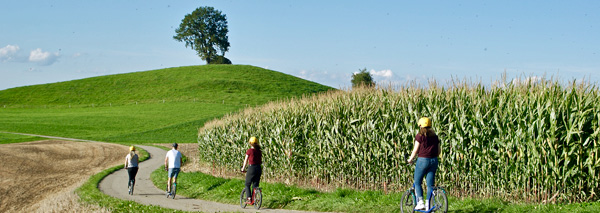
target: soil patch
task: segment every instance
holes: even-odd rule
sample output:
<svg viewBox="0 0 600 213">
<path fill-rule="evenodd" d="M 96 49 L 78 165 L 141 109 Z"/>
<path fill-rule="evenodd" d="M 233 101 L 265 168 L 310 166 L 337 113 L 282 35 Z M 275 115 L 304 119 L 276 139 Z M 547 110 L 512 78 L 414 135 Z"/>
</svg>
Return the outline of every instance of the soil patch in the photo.
<svg viewBox="0 0 600 213">
<path fill-rule="evenodd" d="M 124 162 L 125 156 L 128 152 L 128 147 L 116 144 L 104 143 L 76 142 L 59 140 L 46 140 L 42 141 L 0 145 L 0 161 L 3 165 L 0 169 L 0 194 L 2 198 L 0 205 L 0 212 L 50 212 L 81 211 L 85 212 L 94 211 L 105 211 L 96 207 L 90 206 L 82 206 L 78 201 L 78 197 L 72 192 L 78 187 L 82 185 L 90 176 L 103 170 Z"/>
</svg>

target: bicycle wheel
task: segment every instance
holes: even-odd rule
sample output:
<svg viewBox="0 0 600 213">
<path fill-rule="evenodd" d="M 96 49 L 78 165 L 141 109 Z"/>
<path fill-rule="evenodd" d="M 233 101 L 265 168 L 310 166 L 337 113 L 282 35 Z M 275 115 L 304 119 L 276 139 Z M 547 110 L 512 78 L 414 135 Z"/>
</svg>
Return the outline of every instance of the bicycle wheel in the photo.
<svg viewBox="0 0 600 213">
<path fill-rule="evenodd" d="M 262 191 L 261 189 L 257 187 L 258 188 L 254 188 L 254 208 L 258 210 L 261 207 L 262 203 Z"/>
<path fill-rule="evenodd" d="M 240 196 L 240 204 L 241 208 L 245 208 L 247 204 L 246 203 L 246 192 L 245 188 L 244 188 L 241 193 Z"/>
<path fill-rule="evenodd" d="M 401 202 L 400 205 L 401 212 L 413 212 L 416 205 L 415 198 L 414 194 L 412 190 L 408 190 L 406 191 L 405 191 L 401 198 Z"/>
<path fill-rule="evenodd" d="M 444 190 L 440 188 L 436 188 L 438 189 L 434 190 L 434 205 L 436 211 L 440 211 L 444 213 L 446 213 L 448 210 L 448 200 L 446 194 Z"/>
<path fill-rule="evenodd" d="M 174 199 L 176 194 L 177 186 L 176 182 L 175 184 L 174 182 L 172 186 L 171 193 L 172 199 Z"/>
<path fill-rule="evenodd" d="M 129 194 L 132 195 L 133 195 L 134 187 L 134 183 L 135 182 L 131 181 L 129 183 Z"/>
</svg>

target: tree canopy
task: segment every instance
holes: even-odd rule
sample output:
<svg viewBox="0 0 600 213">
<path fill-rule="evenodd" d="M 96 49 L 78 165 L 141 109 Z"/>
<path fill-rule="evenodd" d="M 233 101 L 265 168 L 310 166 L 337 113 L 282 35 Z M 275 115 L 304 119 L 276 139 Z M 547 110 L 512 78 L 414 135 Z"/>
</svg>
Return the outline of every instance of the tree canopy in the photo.
<svg viewBox="0 0 600 213">
<path fill-rule="evenodd" d="M 374 82 L 372 77 L 370 73 L 369 72 L 368 73 L 366 68 L 362 69 L 359 69 L 359 72 L 353 74 L 352 77 L 351 84 L 352 82 L 352 87 L 364 86 L 368 86 L 370 87 L 375 86 L 375 82 Z"/>
<path fill-rule="evenodd" d="M 227 35 L 228 31 L 226 15 L 217 10 L 212 7 L 199 7 L 190 14 L 187 14 L 182 21 L 179 27 L 175 30 L 176 34 L 173 38 L 178 41 L 185 42 L 185 47 L 190 47 L 196 51 L 198 56 L 209 64 L 214 64 L 211 62 L 217 59 L 223 60 L 225 54 L 228 50 L 230 45 Z"/>
</svg>

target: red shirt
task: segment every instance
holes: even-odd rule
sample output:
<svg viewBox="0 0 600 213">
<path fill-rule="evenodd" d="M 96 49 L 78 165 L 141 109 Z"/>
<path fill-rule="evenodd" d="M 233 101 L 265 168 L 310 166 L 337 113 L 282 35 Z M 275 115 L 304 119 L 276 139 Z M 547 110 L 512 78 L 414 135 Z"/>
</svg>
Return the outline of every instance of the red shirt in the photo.
<svg viewBox="0 0 600 213">
<path fill-rule="evenodd" d="M 417 134 L 415 138 L 415 140 L 419 142 L 419 144 L 418 157 L 427 158 L 433 158 L 438 157 L 439 151 L 439 146 L 440 142 L 438 137 L 437 135 L 433 136 L 425 137 L 424 135 L 418 134 Z"/>
<path fill-rule="evenodd" d="M 250 165 L 262 164 L 262 153 L 260 150 L 254 149 L 253 150 L 252 148 L 247 150 L 246 155 L 248 155 L 248 160 Z"/>
</svg>

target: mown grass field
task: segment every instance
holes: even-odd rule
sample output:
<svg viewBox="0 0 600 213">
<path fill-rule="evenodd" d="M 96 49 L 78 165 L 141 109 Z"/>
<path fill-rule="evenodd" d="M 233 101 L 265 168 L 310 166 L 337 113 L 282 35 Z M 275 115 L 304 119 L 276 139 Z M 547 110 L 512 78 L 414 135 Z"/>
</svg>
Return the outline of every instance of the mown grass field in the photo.
<svg viewBox="0 0 600 213">
<path fill-rule="evenodd" d="M 228 112 L 238 110 L 241 106 L 224 104 L 185 102 L 174 102 L 170 103 L 152 103 L 133 105 L 74 108 L 9 108 L 0 110 L 0 125 L 1 131 L 27 133 L 33 133 L 43 135 L 57 136 L 113 142 L 150 143 L 169 142 L 190 143 L 196 141 L 197 128 L 206 121 L 215 117 L 222 116 Z"/>
<path fill-rule="evenodd" d="M 334 89 L 323 85 L 278 72 L 248 65 L 204 65 L 172 68 L 95 77 L 70 81 L 13 88 L 0 91 L 0 107 L 8 108 L 15 107 L 35 108 L 58 107 L 66 108 L 73 107 L 111 106 L 147 103 L 178 102 L 222 103 L 243 106 L 256 106 L 270 101 L 320 92 Z"/>
<path fill-rule="evenodd" d="M 210 65 L 173 68 L 105 76 L 49 84 L 21 87 L 0 91 L 0 131 L 27 133 L 114 142 L 135 143 L 159 143 L 170 142 L 191 143 L 196 142 L 198 129 L 207 121 L 244 108 L 260 105 L 270 101 L 299 97 L 305 94 L 316 93 L 334 89 L 329 87 L 281 73 L 256 67 L 243 65 Z"/>
</svg>

